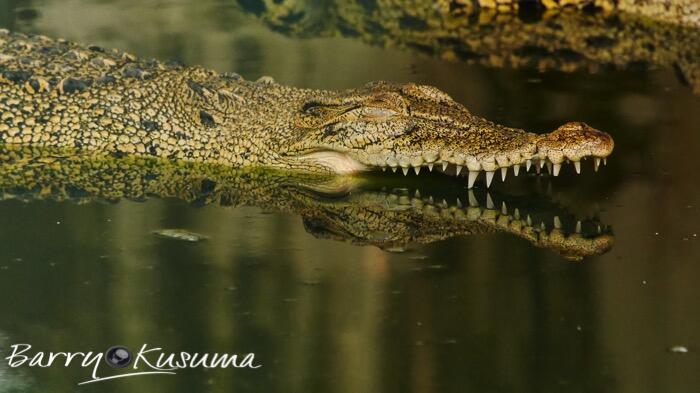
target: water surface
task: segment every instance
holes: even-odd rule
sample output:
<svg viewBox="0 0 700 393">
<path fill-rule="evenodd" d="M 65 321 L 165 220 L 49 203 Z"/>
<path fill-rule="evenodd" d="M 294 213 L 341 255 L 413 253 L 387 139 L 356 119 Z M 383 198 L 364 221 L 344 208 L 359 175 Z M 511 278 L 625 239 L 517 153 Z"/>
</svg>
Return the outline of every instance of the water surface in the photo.
<svg viewBox="0 0 700 393">
<path fill-rule="evenodd" d="M 672 68 L 563 72 L 488 67 L 444 60 L 414 51 L 374 45 L 347 35 L 301 38 L 274 31 L 261 18 L 232 1 L 43 1 L 0 2 L 0 22 L 7 28 L 124 49 L 143 57 L 174 59 L 223 71 L 235 71 L 249 79 L 271 74 L 280 83 L 313 88 L 351 88 L 372 80 L 413 81 L 438 86 L 474 112 L 497 122 L 543 132 L 571 120 L 582 120 L 613 135 L 617 146 L 607 165 L 596 175 L 588 165 L 578 177 L 569 166 L 558 179 L 521 179 L 517 186 L 497 185 L 497 192 L 521 193 L 523 189 L 537 189 L 581 218 L 596 216 L 612 227 L 615 243 L 610 252 L 574 263 L 508 233 L 457 236 L 397 252 L 314 236 L 306 231 L 298 214 L 273 212 L 257 207 L 200 206 L 175 198 L 124 199 L 116 203 L 8 199 L 0 202 L 0 316 L 0 343 L 3 357 L 9 344 L 26 342 L 46 351 L 103 350 L 116 343 L 138 348 L 143 342 L 177 351 L 208 352 L 255 352 L 263 367 L 256 370 L 188 370 L 176 376 L 148 377 L 76 387 L 76 383 L 89 377 L 83 369 L 0 369 L 0 391 L 88 391 L 443 392 L 472 391 L 495 392 L 692 392 L 700 385 L 700 290 L 697 284 L 700 273 L 700 194 L 698 150 L 700 146 L 700 98 L 678 80 Z M 181 228 L 208 236 L 205 241 L 191 243 L 155 237 L 151 232 L 165 228 Z M 466 197 L 464 184 L 449 181 L 450 192 Z M 688 354 L 670 353 L 672 346 L 687 346 Z"/>
</svg>

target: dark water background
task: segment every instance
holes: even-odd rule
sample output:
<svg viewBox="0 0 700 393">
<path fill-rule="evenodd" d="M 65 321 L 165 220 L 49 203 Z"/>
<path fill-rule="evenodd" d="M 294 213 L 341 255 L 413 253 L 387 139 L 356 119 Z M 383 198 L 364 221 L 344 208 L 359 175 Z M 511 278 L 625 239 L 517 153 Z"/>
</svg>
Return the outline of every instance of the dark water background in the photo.
<svg viewBox="0 0 700 393">
<path fill-rule="evenodd" d="M 176 376 L 154 376 L 75 387 L 90 374 L 80 368 L 0 369 L 0 391 L 71 392 L 75 391 L 400 392 L 697 392 L 700 385 L 700 181 L 700 101 L 669 69 L 564 73 L 490 68 L 445 61 L 404 50 L 378 47 L 345 37 L 295 39 L 273 31 L 232 1 L 49 0 L 0 2 L 0 24 L 11 29 L 124 49 L 143 57 L 173 58 L 223 71 L 235 71 L 250 79 L 272 74 L 279 83 L 316 88 L 350 88 L 378 79 L 427 83 L 443 89 L 474 112 L 501 123 L 533 130 L 548 130 L 570 120 L 583 120 L 614 135 L 617 147 L 608 164 L 596 176 L 588 166 L 578 178 L 570 170 L 553 182 L 553 197 L 581 214 L 596 212 L 614 229 L 615 246 L 606 254 L 576 264 L 507 234 L 458 237 L 397 253 L 315 238 L 304 231 L 298 217 L 288 214 L 265 214 L 257 208 L 194 207 L 176 200 L 123 201 L 116 204 L 0 201 L 0 346 L 4 358 L 11 343 L 29 342 L 39 351 L 103 350 L 114 344 L 160 346 L 171 351 L 210 352 L 254 352 L 263 367 L 257 370 L 185 371 Z M 153 229 L 180 227 L 209 236 L 209 241 L 191 244 L 153 237 Z M 687 354 L 669 352 L 672 346 L 687 346 Z"/>
</svg>

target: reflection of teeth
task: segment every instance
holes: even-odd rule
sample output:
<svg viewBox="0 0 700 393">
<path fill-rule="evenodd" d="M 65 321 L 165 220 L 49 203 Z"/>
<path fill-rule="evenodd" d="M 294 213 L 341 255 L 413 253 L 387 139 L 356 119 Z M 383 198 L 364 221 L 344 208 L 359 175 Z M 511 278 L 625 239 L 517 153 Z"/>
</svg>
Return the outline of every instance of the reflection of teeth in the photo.
<svg viewBox="0 0 700 393">
<path fill-rule="evenodd" d="M 470 189 L 468 192 L 468 199 L 470 207 L 475 207 L 479 206 L 477 199 L 475 197 L 474 192 Z"/>
<path fill-rule="evenodd" d="M 492 209 L 494 208 L 494 204 L 492 199 L 489 193 L 486 193 L 486 198 L 487 196 L 486 203 L 488 209 Z"/>
<path fill-rule="evenodd" d="M 569 245 L 579 250 L 587 250 L 591 246 L 604 245 L 609 237 L 603 234 L 609 229 L 594 223 L 586 224 L 593 232 L 582 231 L 582 221 L 575 221 L 575 226 L 569 227 L 558 215 L 545 219 L 538 217 L 533 227 L 533 220 L 528 213 L 526 220 L 522 219 L 520 210 L 516 207 L 510 211 L 506 202 L 502 201 L 500 205 L 495 204 L 491 195 L 486 193 L 486 199 L 484 204 L 479 204 L 472 190 L 468 190 L 467 194 L 469 205 L 465 207 L 459 196 L 455 198 L 456 204 L 449 205 L 445 198 L 437 198 L 437 204 L 432 196 L 421 198 L 417 189 L 414 194 L 416 198 L 410 198 L 407 190 L 403 189 L 400 195 L 389 195 L 386 200 L 390 207 L 399 212 L 410 208 L 417 209 L 425 216 L 433 219 L 477 222 L 487 228 L 493 228 L 515 234 L 541 246 L 568 249 Z M 576 253 L 567 256 L 565 252 L 564 258 L 575 260 L 580 260 L 586 253 L 580 255 Z"/>
</svg>

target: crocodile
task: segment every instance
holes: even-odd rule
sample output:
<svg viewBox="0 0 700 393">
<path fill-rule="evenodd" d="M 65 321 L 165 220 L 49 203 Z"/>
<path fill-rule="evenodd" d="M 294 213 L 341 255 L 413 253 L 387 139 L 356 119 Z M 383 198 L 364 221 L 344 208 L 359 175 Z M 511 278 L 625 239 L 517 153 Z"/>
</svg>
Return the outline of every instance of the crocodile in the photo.
<svg viewBox="0 0 700 393">
<path fill-rule="evenodd" d="M 367 176 L 341 176 L 250 168 L 236 168 L 215 164 L 169 160 L 165 158 L 133 156 L 116 157 L 111 155 L 96 156 L 87 152 L 77 153 L 71 150 L 30 146 L 0 146 L 0 201 L 18 200 L 25 202 L 40 200 L 66 201 L 83 204 L 98 201 L 118 202 L 123 199 L 142 202 L 148 198 L 176 198 L 197 206 L 216 204 L 224 207 L 254 206 L 270 212 L 292 213 L 301 217 L 306 231 L 319 238 L 346 242 L 360 246 L 375 246 L 390 252 L 405 251 L 418 244 L 425 244 L 463 235 L 506 233 L 526 240 L 536 247 L 550 250 L 569 260 L 579 260 L 604 253 L 613 247 L 614 237 L 609 227 L 601 225 L 598 219 L 578 219 L 543 195 L 516 197 L 483 190 L 465 190 L 460 187 L 440 187 L 441 181 L 436 184 L 415 181 L 389 184 L 385 181 L 379 182 Z"/>
<path fill-rule="evenodd" d="M 495 8 L 464 9 L 447 2 L 435 2 L 431 0 L 417 0 L 400 7 L 390 1 L 363 2 L 335 0 L 325 7 L 318 7 L 316 2 L 297 0 L 266 2 L 263 11 L 243 7 L 244 11 L 255 14 L 267 26 L 288 36 L 303 38 L 341 36 L 361 40 L 369 44 L 411 50 L 447 61 L 473 63 L 491 67 L 527 68 L 542 71 L 574 72 L 579 71 L 596 72 L 613 69 L 669 69 L 675 73 L 682 84 L 690 86 L 695 94 L 700 94 L 700 24 L 679 23 L 630 12 L 633 7 L 608 7 L 595 12 L 554 9 L 514 13 L 502 12 Z M 700 2 L 694 1 L 686 6 L 690 13 L 691 5 L 695 4 L 695 20 L 700 20 Z"/>
<path fill-rule="evenodd" d="M 268 76 L 251 82 L 234 73 L 220 73 L 199 67 L 137 58 L 123 51 L 95 46 L 83 46 L 61 39 L 0 31 L 0 143 L 65 148 L 104 154 L 151 156 L 240 167 L 265 167 L 296 171 L 347 174 L 384 169 L 420 172 L 422 168 L 432 171 L 435 166 L 446 174 L 468 177 L 468 186 L 472 188 L 481 171 L 489 187 L 497 170 L 504 181 L 509 169 L 517 176 L 522 166 L 541 168 L 546 166 L 557 177 L 564 162 L 571 162 L 579 173 L 582 159 L 590 159 L 595 169 L 611 154 L 614 144 L 611 136 L 582 122 L 569 122 L 548 133 L 538 134 L 497 124 L 473 114 L 445 93 L 432 86 L 404 83 L 372 82 L 360 88 L 341 91 L 312 90 L 279 85 Z"/>
<path fill-rule="evenodd" d="M 394 22 L 409 27 L 429 26 L 431 17 L 436 14 L 451 14 L 472 15 L 485 11 L 484 15 L 495 14 L 503 16 L 525 13 L 541 13 L 550 15 L 562 12 L 577 11 L 592 13 L 601 12 L 641 16 L 650 21 L 669 23 L 678 25 L 700 27 L 700 4 L 695 0 L 413 0 L 409 2 L 401 0 L 330 0 L 331 4 L 319 5 L 317 0 L 236 0 L 241 7 L 256 14 L 263 14 L 271 10 L 278 13 L 285 10 L 293 10 L 293 13 L 287 13 L 285 20 L 294 21 L 303 18 L 308 13 L 315 14 L 336 10 L 342 13 L 349 9 L 356 10 L 361 9 L 365 13 L 379 13 L 392 14 Z"/>
</svg>

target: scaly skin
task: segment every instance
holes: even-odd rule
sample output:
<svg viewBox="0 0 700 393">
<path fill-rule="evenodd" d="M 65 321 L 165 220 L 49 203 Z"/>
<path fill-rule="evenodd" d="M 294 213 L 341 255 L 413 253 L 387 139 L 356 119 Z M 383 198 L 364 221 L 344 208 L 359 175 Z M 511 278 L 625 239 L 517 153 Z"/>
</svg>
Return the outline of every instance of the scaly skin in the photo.
<svg viewBox="0 0 700 393">
<path fill-rule="evenodd" d="M 85 203 L 97 199 L 116 201 L 123 198 L 143 200 L 150 196 L 181 199 L 197 205 L 216 203 L 226 206 L 246 205 L 259 207 L 266 211 L 290 212 L 302 216 L 306 230 L 315 236 L 349 242 L 359 245 L 372 245 L 391 251 L 403 250 L 415 243 L 429 243 L 457 236 L 487 233 L 509 233 L 527 240 L 535 246 L 551 250 L 571 260 L 602 254 L 612 247 L 615 238 L 607 231 L 602 231 L 598 221 L 577 222 L 558 207 L 548 203 L 497 196 L 498 206 L 489 195 L 476 194 L 472 191 L 460 198 L 452 196 L 452 204 L 428 195 L 427 189 L 410 193 L 406 190 L 382 191 L 373 189 L 369 179 L 261 170 L 253 168 L 237 169 L 219 165 L 179 162 L 164 159 L 132 156 L 118 158 L 111 156 L 97 156 L 71 151 L 20 146 L 0 148 L 0 200 L 18 199 L 26 201 L 47 199 Z M 539 222 L 544 219 L 548 225 Z"/>
<path fill-rule="evenodd" d="M 592 72 L 613 67 L 623 69 L 630 67 L 674 68 L 682 82 L 691 85 L 696 95 L 700 93 L 700 25 L 673 23 L 626 12 L 616 12 L 612 9 L 598 12 L 576 12 L 572 10 L 548 10 L 542 15 L 521 15 L 501 12 L 494 9 L 480 9 L 466 15 L 463 9 L 431 0 L 417 0 L 401 7 L 390 1 L 376 1 L 371 8 L 356 1 L 334 0 L 333 4 L 319 9 L 314 2 L 299 0 L 286 0 L 267 3 L 265 12 L 258 16 L 273 29 L 294 37 L 330 36 L 341 35 L 360 39 L 370 44 L 416 50 L 451 61 L 463 61 L 495 67 L 533 68 L 541 71 L 554 70 L 565 72 L 584 70 Z"/>
<path fill-rule="evenodd" d="M 438 0 L 442 3 L 451 3 L 453 7 L 461 5 L 471 10 L 475 3 L 482 8 L 495 9 L 501 12 L 508 12 L 517 11 L 521 4 L 533 5 L 533 3 L 549 10 L 570 8 L 583 9 L 600 9 L 608 11 L 615 10 L 621 12 L 640 15 L 654 20 L 687 25 L 700 26 L 700 4 L 695 0 L 533 0 L 478 0 L 474 1 L 468 0 Z"/>
<path fill-rule="evenodd" d="M 459 12 L 465 14 L 473 13 L 482 10 L 493 11 L 503 15 L 516 13 L 522 8 L 539 8 L 551 12 L 574 10 L 582 10 L 588 12 L 600 11 L 622 13 L 642 16 L 650 20 L 681 25 L 700 27 L 700 4 L 695 0 L 433 0 L 429 1 L 419 0 L 413 0 L 409 2 L 402 0 L 336 0 L 338 8 L 359 6 L 369 12 L 379 9 L 389 10 L 395 14 L 397 22 L 411 23 L 428 21 L 424 16 L 432 14 L 436 12 L 445 13 Z M 253 0 L 243 1 L 239 0 L 239 4 L 256 3 L 255 10 L 277 8 L 281 5 L 292 8 L 300 8 L 298 4 L 305 4 L 314 0 Z M 319 7 L 317 2 L 315 9 L 334 8 L 327 5 Z M 301 7 L 311 9 L 307 6 Z M 407 17 L 416 19 L 405 19 Z"/>
<path fill-rule="evenodd" d="M 464 166 L 468 167 L 470 188 L 480 171 L 486 171 L 487 186 L 500 167 L 503 177 L 510 166 L 517 172 L 524 163 L 528 168 L 533 160 L 550 164 L 555 175 L 567 159 L 578 164 L 583 158 L 594 157 L 597 163 L 611 153 L 614 143 L 609 135 L 578 122 L 567 123 L 549 134 L 540 135 L 492 123 L 475 115 L 434 87 L 411 84 L 371 83 L 362 88 L 337 92 L 294 88 L 278 85 L 268 77 L 253 83 L 233 74 L 221 74 L 200 68 L 166 64 L 153 60 L 138 60 L 123 52 L 93 47 L 87 48 L 61 40 L 1 32 L 0 123 L 0 141 L 11 144 L 66 148 L 103 153 L 151 156 L 239 167 L 264 166 L 287 170 L 344 174 L 388 167 L 419 170 L 437 164 L 446 172 L 459 174 Z"/>
</svg>

